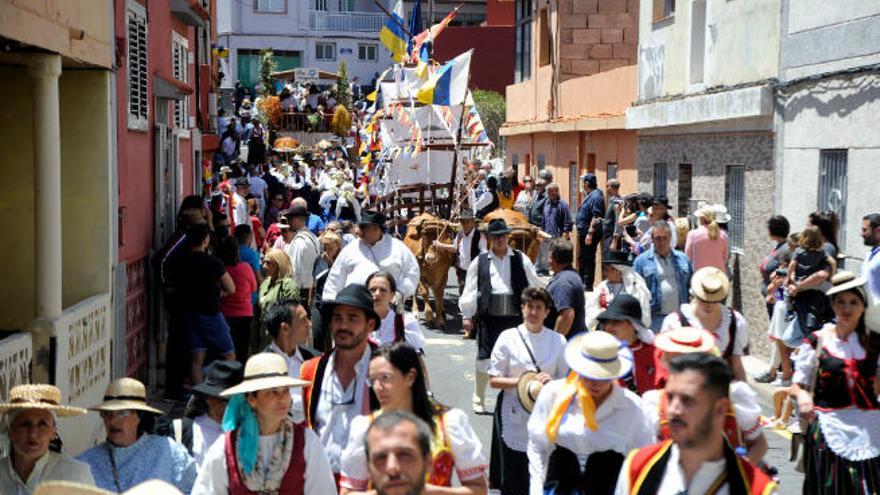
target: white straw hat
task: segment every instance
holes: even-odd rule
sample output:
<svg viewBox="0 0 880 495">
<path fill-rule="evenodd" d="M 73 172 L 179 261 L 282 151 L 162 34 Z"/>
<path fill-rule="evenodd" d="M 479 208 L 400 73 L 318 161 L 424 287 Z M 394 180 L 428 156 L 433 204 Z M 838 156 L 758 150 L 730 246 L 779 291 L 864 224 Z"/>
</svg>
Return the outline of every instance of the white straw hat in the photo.
<svg viewBox="0 0 880 495">
<path fill-rule="evenodd" d="M 7 413 L 14 410 L 39 409 L 51 411 L 58 416 L 76 416 L 86 414 L 86 409 L 61 404 L 61 391 L 56 386 L 45 384 L 24 384 L 13 387 L 9 394 L 9 402 L 0 404 L 0 414 Z"/>
<path fill-rule="evenodd" d="M 40 484 L 35 490 L 34 495 L 114 495 L 114 492 L 101 489 L 94 486 L 81 483 L 66 481 L 47 481 Z M 172 485 L 162 480 L 152 479 L 141 483 L 122 493 L 122 495 L 182 495 L 182 492 Z"/>
<path fill-rule="evenodd" d="M 143 383 L 133 378 L 121 378 L 110 382 L 104 396 L 104 402 L 89 409 L 97 411 L 108 411 L 135 410 L 148 412 L 156 414 L 165 414 L 160 410 L 152 407 L 147 404 L 145 387 Z"/>
<path fill-rule="evenodd" d="M 679 327 L 662 332 L 655 337 L 654 346 L 662 351 L 666 352 L 683 354 L 699 352 L 712 353 L 716 348 L 716 344 L 714 336 L 707 331 L 690 327 Z"/>
<path fill-rule="evenodd" d="M 569 367 L 583 377 L 595 380 L 613 380 L 627 375 L 633 367 L 633 356 L 629 347 L 607 332 L 594 332 L 584 332 L 567 343 L 565 350 L 565 360 Z"/>
<path fill-rule="evenodd" d="M 220 396 L 226 396 L 280 387 L 290 387 L 307 386 L 309 382 L 289 376 L 287 365 L 283 357 L 275 353 L 259 353 L 249 358 L 246 363 L 244 371 L 244 377 L 241 383 L 221 392 Z"/>
<path fill-rule="evenodd" d="M 693 275 L 691 282 L 691 293 L 696 297 L 703 301 L 710 302 L 721 302 L 727 297 L 729 290 L 730 283 L 728 278 L 722 271 L 715 267 L 705 267 L 696 271 Z"/>
</svg>

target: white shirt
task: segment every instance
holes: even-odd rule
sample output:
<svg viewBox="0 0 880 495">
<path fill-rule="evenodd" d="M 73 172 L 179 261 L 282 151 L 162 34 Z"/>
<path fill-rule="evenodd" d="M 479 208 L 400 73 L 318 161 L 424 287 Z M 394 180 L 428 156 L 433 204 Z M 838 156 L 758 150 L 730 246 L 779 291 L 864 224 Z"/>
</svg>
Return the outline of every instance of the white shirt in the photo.
<svg viewBox="0 0 880 495">
<path fill-rule="evenodd" d="M 304 289 L 309 289 L 313 287 L 315 275 L 313 271 L 315 261 L 321 253 L 321 245 L 317 238 L 304 225 L 296 234 L 291 243 L 285 246 L 285 251 L 290 259 L 294 274 L 294 280 L 297 286 Z"/>
<path fill-rule="evenodd" d="M 343 387 L 334 370 L 335 351 L 330 355 L 326 367 L 326 371 L 323 377 L 316 413 L 314 420 L 315 426 L 333 473 L 339 473 L 341 469 L 341 457 L 348 440 L 352 421 L 358 416 L 365 412 L 366 383 L 371 352 L 368 345 L 361 359 L 355 366 L 356 377 L 347 388 Z"/>
<path fill-rule="evenodd" d="M 564 349 L 567 341 L 563 335 L 544 327 L 537 333 L 532 333 L 522 324 L 517 327 L 503 331 L 499 336 L 492 350 L 490 367 L 487 373 L 494 377 L 518 377 L 527 371 L 538 371 L 529 354 L 530 349 L 540 370 L 547 373 L 554 379 L 567 375 L 568 367 L 564 358 Z M 530 415 L 522 406 L 518 400 L 516 388 L 503 390 L 503 408 L 501 414 L 503 439 L 508 448 L 521 452 L 526 452 L 528 444 L 528 436 L 527 423 Z M 524 346 L 527 342 L 529 349 Z"/>
<path fill-rule="evenodd" d="M 464 232 L 458 232 L 455 239 L 455 244 L 457 248 L 459 263 L 459 268 L 463 270 L 467 270 L 472 260 L 471 257 L 471 250 L 474 234 L 477 229 L 473 229 L 469 234 L 464 234 Z M 480 235 L 479 244 L 479 253 L 486 252 L 487 248 L 485 236 Z"/>
<path fill-rule="evenodd" d="M 248 214 L 247 203 L 246 199 L 237 193 L 233 194 L 233 226 L 244 225 L 251 226 L 250 218 Z"/>
<path fill-rule="evenodd" d="M 672 253 L 664 257 L 655 252 L 655 258 L 658 271 L 658 277 L 660 280 L 661 303 L 660 314 L 671 314 L 677 309 L 680 302 L 680 293 L 678 285 L 678 277 L 675 269 L 676 265 L 675 259 Z"/>
<path fill-rule="evenodd" d="M 4 495 L 31 495 L 43 481 L 55 480 L 79 482 L 88 485 L 94 485 L 94 480 L 92 476 L 90 466 L 86 463 L 75 459 L 67 455 L 49 451 L 36 462 L 27 480 L 23 481 L 13 469 L 11 455 L 0 458 L 0 492 Z"/>
<path fill-rule="evenodd" d="M 474 212 L 477 212 L 491 204 L 493 197 L 492 193 L 488 189 L 480 195 L 476 200 L 473 207 Z"/>
<path fill-rule="evenodd" d="M 517 212 L 518 211 L 525 213 L 532 201 L 532 193 L 525 189 L 524 189 L 519 192 L 515 201 L 514 208 Z"/>
<path fill-rule="evenodd" d="M 722 309 L 722 318 L 719 327 L 712 329 L 702 328 L 702 324 L 694 315 L 694 309 L 692 305 L 688 303 L 680 306 L 680 310 L 692 327 L 704 330 L 712 334 L 715 338 L 716 347 L 723 353 L 727 347 L 730 341 L 730 325 L 731 309 L 724 307 Z M 733 349 L 733 355 L 740 356 L 744 355 L 746 346 L 748 345 L 748 323 L 740 313 L 734 310 L 733 313 L 736 320 L 736 328 L 735 339 Z M 680 328 L 682 324 L 677 314 L 673 312 L 664 318 L 661 328 L 661 333 L 673 329 Z"/>
<path fill-rule="evenodd" d="M 288 375 L 293 378 L 299 379 L 301 368 L 304 362 L 304 359 L 298 347 L 296 349 L 293 355 L 287 355 L 273 340 L 267 351 L 276 353 L 283 357 L 287 365 Z M 300 387 L 290 387 L 291 399 L 292 397 L 290 412 L 292 418 L 295 423 L 301 422 L 305 420 L 305 412 L 303 402 L 303 395 Z"/>
<path fill-rule="evenodd" d="M 513 254 L 513 248 L 508 248 L 505 256 L 501 258 L 497 257 L 492 250 L 488 251 L 489 261 L 489 271 L 492 288 L 492 294 L 512 294 L 511 279 L 511 261 Z M 471 318 L 477 313 L 478 293 L 478 264 L 479 258 L 472 260 L 467 270 L 465 288 L 459 300 L 459 305 L 462 316 L 466 318 Z M 524 270 L 527 278 L 528 286 L 544 288 L 546 284 L 542 279 L 537 276 L 535 268 L 530 258 L 524 254 L 520 252 Z"/>
<path fill-rule="evenodd" d="M 868 290 L 872 293 L 875 300 L 880 300 L 880 246 L 876 246 L 868 253 L 865 260 L 862 265 L 861 276 L 863 278 L 867 281 Z"/>
<path fill-rule="evenodd" d="M 393 343 L 395 338 L 395 318 L 397 314 L 394 309 L 390 309 L 385 317 L 381 319 L 380 327 L 371 333 L 371 339 L 381 346 L 382 345 Z M 403 312 L 404 336 L 405 341 L 418 351 L 422 349 L 425 341 L 420 324 L 408 312 Z"/>
<path fill-rule="evenodd" d="M 420 273 L 418 263 L 411 251 L 399 240 L 385 233 L 382 238 L 371 247 L 361 239 L 351 242 L 341 250 L 330 271 L 324 288 L 323 297 L 324 301 L 332 301 L 343 287 L 352 284 L 365 284 L 368 277 L 379 270 L 388 271 L 394 277 L 398 291 L 405 297 L 413 296 L 419 283 Z"/>
<path fill-rule="evenodd" d="M 334 478 L 323 449 L 315 433 L 309 429 L 304 429 L 305 438 L 304 447 L 305 468 L 304 479 L 304 494 L 337 494 L 336 485 Z M 226 460 L 225 443 L 222 439 L 212 445 L 205 456 L 204 462 L 200 469 L 191 493 L 195 495 L 216 495 L 229 493 L 229 481 Z"/>
<path fill-rule="evenodd" d="M 633 392 L 614 385 L 611 393 L 596 410 L 595 414 L 598 430 L 594 432 L 585 427 L 584 420 L 577 397 L 572 398 L 571 405 L 560 423 L 556 444 L 577 454 L 582 470 L 590 454 L 610 450 L 626 455 L 633 449 L 642 447 L 653 443 L 655 435 L 642 409 L 641 399 Z M 529 440 L 528 447 L 530 490 L 530 495 L 543 495 L 546 465 L 552 448 L 546 435 L 546 426 L 559 392 L 564 384 L 564 380 L 555 380 L 545 385 L 540 394 L 528 423 Z"/>
<path fill-rule="evenodd" d="M 454 458 L 455 471 L 460 481 L 466 481 L 478 478 L 485 474 L 487 466 L 486 459 L 482 451 L 482 444 L 470 424 L 466 413 L 459 409 L 454 408 L 447 411 L 444 415 L 443 420 L 450 449 Z M 352 424 L 348 443 L 342 457 L 342 467 L 340 485 L 350 489 L 364 491 L 368 488 L 369 477 L 368 467 L 364 447 L 364 439 L 370 423 L 370 417 L 366 415 L 356 417 Z"/>
<path fill-rule="evenodd" d="M 197 466 L 201 466 L 204 460 L 205 455 L 214 442 L 223 435 L 222 425 L 206 414 L 203 414 L 193 419 L 192 444 L 192 453 Z"/>
<path fill-rule="evenodd" d="M 651 327 L 651 311 L 650 306 L 651 294 L 640 274 L 628 267 L 614 265 L 622 269 L 623 276 L 623 282 L 619 284 L 613 284 L 604 279 L 593 291 L 585 294 L 585 318 L 587 329 L 596 327 L 598 315 L 604 311 L 617 295 L 622 292 L 631 295 L 639 301 L 642 311 L 642 316 L 641 320 L 644 326 Z M 602 308 L 601 301 L 604 294 L 606 306 Z"/>
</svg>

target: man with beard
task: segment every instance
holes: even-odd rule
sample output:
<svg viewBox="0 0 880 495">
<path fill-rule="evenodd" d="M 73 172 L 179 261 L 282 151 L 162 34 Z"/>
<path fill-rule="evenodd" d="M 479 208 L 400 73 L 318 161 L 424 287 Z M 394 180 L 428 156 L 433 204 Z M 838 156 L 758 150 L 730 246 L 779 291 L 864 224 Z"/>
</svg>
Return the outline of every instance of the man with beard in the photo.
<svg viewBox="0 0 880 495">
<path fill-rule="evenodd" d="M 318 434 L 338 483 L 341 466 L 341 454 L 348 441 L 350 424 L 357 415 L 367 414 L 379 407 L 375 395 L 367 384 L 369 362 L 374 348 L 369 342 L 368 337 L 380 324 L 380 318 L 374 310 L 372 295 L 364 285 L 352 284 L 342 289 L 333 301 L 325 301 L 322 307 L 325 321 L 329 321 L 335 347 L 323 355 L 309 360 L 302 365 L 300 378 L 310 383 L 303 390 L 303 403 L 306 415 L 306 423 Z"/>
<path fill-rule="evenodd" d="M 413 414 L 402 411 L 391 411 L 381 415 L 372 422 L 365 437 L 365 452 L 372 485 L 378 495 L 421 495 L 425 493 L 425 482 L 431 462 L 431 447 L 432 435 L 431 430 L 425 422 Z"/>
<path fill-rule="evenodd" d="M 732 374 L 724 360 L 706 353 L 688 353 L 669 360 L 669 376 L 665 390 L 668 399 L 666 410 L 672 439 L 633 451 L 624 463 L 619 475 L 615 495 L 638 494 L 657 494 L 661 495 L 687 493 L 739 494 L 764 494 L 775 493 L 775 482 L 744 457 L 737 454 L 725 439 L 724 429 L 726 417 L 730 408 L 729 390 Z"/>
<path fill-rule="evenodd" d="M 875 300 L 880 299 L 880 214 L 874 213 L 863 216 L 862 234 L 865 245 L 871 248 L 862 266 L 862 276 L 867 282 L 868 289 L 873 295 Z"/>
</svg>

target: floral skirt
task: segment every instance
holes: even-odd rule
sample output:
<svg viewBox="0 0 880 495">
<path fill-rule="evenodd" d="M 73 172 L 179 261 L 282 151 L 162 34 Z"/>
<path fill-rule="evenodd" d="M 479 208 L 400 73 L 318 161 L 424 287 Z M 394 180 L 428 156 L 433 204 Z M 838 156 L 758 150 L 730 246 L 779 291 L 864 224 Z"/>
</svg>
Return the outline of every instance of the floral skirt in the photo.
<svg viewBox="0 0 880 495">
<path fill-rule="evenodd" d="M 830 495 L 834 494 L 861 495 L 870 495 L 880 493 L 880 456 L 861 461 L 851 461 L 837 455 L 828 446 L 817 421 L 813 421 L 808 427 L 806 434 L 805 453 L 805 479 L 803 489 L 803 494 L 814 495 Z"/>
</svg>

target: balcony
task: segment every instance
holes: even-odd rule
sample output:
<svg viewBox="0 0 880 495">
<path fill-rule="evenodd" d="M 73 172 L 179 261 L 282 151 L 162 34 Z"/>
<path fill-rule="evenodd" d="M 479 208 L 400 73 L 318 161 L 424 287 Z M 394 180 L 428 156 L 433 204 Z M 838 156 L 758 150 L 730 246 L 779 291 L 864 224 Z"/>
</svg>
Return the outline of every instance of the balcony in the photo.
<svg viewBox="0 0 880 495">
<path fill-rule="evenodd" d="M 380 13 L 366 12 L 341 12 L 319 11 L 309 11 L 309 29 L 321 31 L 368 32 L 373 32 L 377 34 L 382 27 L 386 18 L 384 14 Z"/>
</svg>

